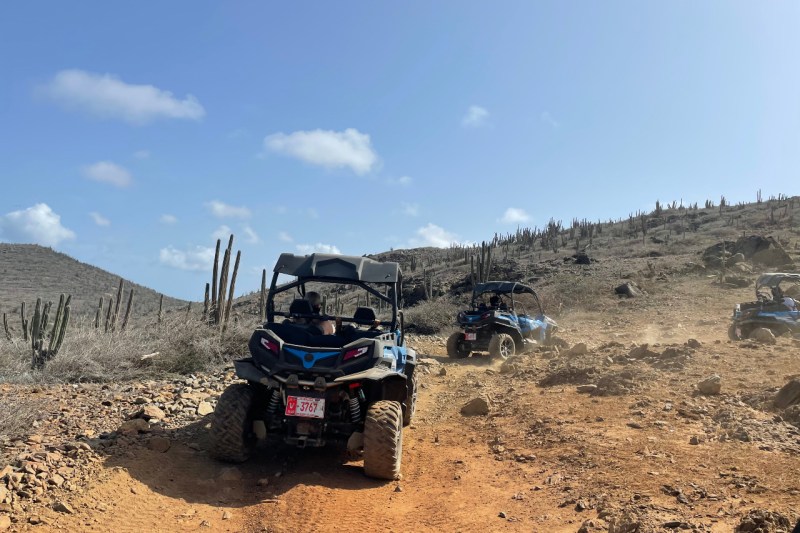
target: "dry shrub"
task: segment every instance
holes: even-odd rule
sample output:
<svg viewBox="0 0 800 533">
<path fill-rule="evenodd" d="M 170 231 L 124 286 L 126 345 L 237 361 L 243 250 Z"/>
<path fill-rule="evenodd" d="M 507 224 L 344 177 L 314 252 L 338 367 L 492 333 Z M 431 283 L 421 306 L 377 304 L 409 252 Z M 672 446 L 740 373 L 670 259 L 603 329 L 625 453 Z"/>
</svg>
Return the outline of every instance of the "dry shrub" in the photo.
<svg viewBox="0 0 800 533">
<path fill-rule="evenodd" d="M 422 302 L 404 311 L 404 317 L 405 327 L 410 331 L 420 334 L 436 334 L 451 329 L 455 326 L 458 313 L 463 309 L 451 299 L 445 297 Z"/>
<path fill-rule="evenodd" d="M 216 369 L 220 364 L 248 354 L 247 344 L 254 325 L 231 323 L 223 336 L 217 327 L 208 326 L 195 319 L 187 321 L 184 314 L 165 318 L 161 324 L 140 324 L 112 334 L 107 334 L 88 325 L 79 324 L 68 329 L 66 338 L 60 352 L 39 371 L 30 370 L 31 351 L 29 343 L 18 340 L 11 342 L 0 341 L 0 380 L 18 382 L 45 381 L 111 381 L 163 376 L 169 374 L 183 374 Z M 141 356 L 159 351 L 159 355 L 143 362 Z"/>
<path fill-rule="evenodd" d="M 44 407 L 42 399 L 37 399 L 22 397 L 2 396 L 0 399 L 0 435 L 11 438 L 20 436 L 30 432 L 33 423 Z"/>
</svg>

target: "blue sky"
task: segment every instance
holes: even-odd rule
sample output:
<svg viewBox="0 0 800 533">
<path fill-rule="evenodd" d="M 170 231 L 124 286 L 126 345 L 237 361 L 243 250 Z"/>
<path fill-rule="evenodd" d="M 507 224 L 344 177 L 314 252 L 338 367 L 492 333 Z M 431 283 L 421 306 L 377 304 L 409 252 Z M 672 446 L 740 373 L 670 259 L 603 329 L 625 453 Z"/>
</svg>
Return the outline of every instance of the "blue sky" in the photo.
<svg viewBox="0 0 800 533">
<path fill-rule="evenodd" d="M 798 68 L 800 4 L 789 2 L 447 2 L 180 2 L 127 4 L 89 2 L 5 3 L 0 8 L 0 241 L 41 243 L 171 295 L 200 300 L 216 236 L 233 231 L 243 258 L 237 292 L 257 289 L 260 267 L 270 268 L 280 251 L 334 250 L 357 255 L 394 248 L 480 240 L 521 225 L 543 225 L 550 219 L 618 217 L 653 206 L 655 200 L 752 200 L 760 187 L 766 194 L 796 194 L 800 152 L 800 72 Z"/>
</svg>

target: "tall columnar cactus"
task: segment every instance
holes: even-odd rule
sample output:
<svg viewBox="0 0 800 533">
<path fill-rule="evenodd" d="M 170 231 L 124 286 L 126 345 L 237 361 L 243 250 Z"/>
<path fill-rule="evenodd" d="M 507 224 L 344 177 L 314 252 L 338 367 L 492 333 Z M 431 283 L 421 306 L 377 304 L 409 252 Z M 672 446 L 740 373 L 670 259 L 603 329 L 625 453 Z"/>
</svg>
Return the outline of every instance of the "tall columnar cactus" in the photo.
<svg viewBox="0 0 800 533">
<path fill-rule="evenodd" d="M 114 310 L 111 321 L 111 329 L 112 333 L 116 328 L 116 325 L 120 310 L 121 306 L 122 299 L 124 287 L 124 279 L 120 278 Z"/>
<path fill-rule="evenodd" d="M 214 322 L 216 322 L 217 304 L 217 296 L 218 270 L 219 256 L 221 244 L 221 239 L 217 239 L 214 261 L 213 265 L 211 293 L 210 312 Z"/>
<path fill-rule="evenodd" d="M 158 325 L 162 322 L 163 318 L 163 303 L 164 295 L 162 294 L 160 295 L 159 304 L 159 308 L 157 318 Z M 207 291 L 206 293 L 206 299 L 207 297 Z"/>
<path fill-rule="evenodd" d="M 21 304 L 20 312 L 21 318 L 21 323 L 23 334 L 23 340 L 27 342 L 29 339 L 29 322 L 26 316 L 26 305 L 24 301 Z"/>
<path fill-rule="evenodd" d="M 265 322 L 266 316 L 266 269 L 262 269 L 262 275 L 260 291 L 259 304 L 259 318 L 261 323 Z M 323 297 L 323 309 L 327 309 L 327 302 L 325 297 Z"/>
<path fill-rule="evenodd" d="M 32 368 L 41 368 L 49 360 L 56 356 L 63 342 L 69 319 L 71 296 L 66 296 L 62 294 L 60 298 L 52 330 L 49 335 L 49 343 L 47 349 L 44 348 L 45 337 L 51 303 L 42 306 L 41 299 L 37 299 L 33 320 L 31 333 L 32 363 Z"/>
<path fill-rule="evenodd" d="M 201 319 L 205 323 L 207 323 L 209 319 L 210 305 L 210 284 L 206 282 L 204 292 L 204 299 L 202 315 Z"/>
<path fill-rule="evenodd" d="M 121 325 L 121 330 L 124 330 L 129 320 L 130 316 L 135 293 L 133 288 L 130 290 L 129 297 L 124 318 Z"/>
<path fill-rule="evenodd" d="M 11 342 L 12 338 L 9 328 L 6 313 L 3 313 L 3 325 L 6 338 Z"/>
<path fill-rule="evenodd" d="M 109 300 L 108 305 L 105 322 L 104 331 L 105 333 L 109 333 L 111 326 L 112 315 L 114 304 L 114 300 L 112 296 Z"/>
<path fill-rule="evenodd" d="M 103 307 L 103 297 L 101 296 L 99 300 L 99 302 L 98 307 L 96 311 L 94 325 L 95 329 L 99 329 L 102 317 Z"/>
<path fill-rule="evenodd" d="M 221 327 L 223 333 L 227 327 L 227 324 L 229 319 L 234 297 L 235 284 L 241 257 L 241 251 L 237 251 L 237 253 L 233 272 L 231 278 L 230 288 L 228 294 L 228 299 L 226 303 L 225 313 Z M 230 242 L 232 243 L 232 237 Z"/>
</svg>

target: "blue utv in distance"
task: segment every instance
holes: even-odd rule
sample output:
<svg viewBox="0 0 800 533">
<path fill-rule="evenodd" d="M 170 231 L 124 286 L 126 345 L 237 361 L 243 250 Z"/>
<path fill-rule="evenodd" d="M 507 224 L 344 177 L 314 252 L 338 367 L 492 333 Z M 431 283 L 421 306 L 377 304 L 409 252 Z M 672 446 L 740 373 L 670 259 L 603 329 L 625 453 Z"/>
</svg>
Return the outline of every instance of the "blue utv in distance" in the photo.
<svg viewBox="0 0 800 533">
<path fill-rule="evenodd" d="M 538 344 L 546 344 L 550 342 L 553 334 L 557 329 L 557 323 L 545 315 L 537 294 L 532 288 L 521 283 L 506 281 L 491 281 L 474 286 L 471 309 L 458 313 L 457 322 L 461 330 L 454 333 L 447 339 L 447 356 L 454 358 L 466 358 L 473 352 L 488 352 L 493 357 L 505 358 L 529 350 Z M 530 295 L 529 304 L 534 307 L 532 316 L 528 314 L 519 298 L 524 295 Z M 491 295 L 487 303 L 486 295 Z"/>
<path fill-rule="evenodd" d="M 798 309 L 798 303 L 786 294 L 790 293 L 795 296 L 800 292 L 800 274 L 794 273 L 764 273 L 756 281 L 756 301 L 742 303 L 735 306 L 731 324 L 728 331 L 730 340 L 738 340 L 747 339 L 756 328 L 767 328 L 777 335 L 789 333 L 796 337 L 800 337 L 800 313 Z M 794 291 L 785 287 L 794 285 Z"/>
<path fill-rule="evenodd" d="M 211 452 L 216 458 L 231 462 L 243 462 L 262 444 L 277 440 L 300 447 L 321 447 L 332 441 L 346 442 L 350 451 L 363 450 L 365 475 L 382 479 L 396 479 L 400 475 L 403 427 L 409 425 L 414 414 L 417 391 L 415 375 L 416 353 L 406 345 L 398 299 L 401 294 L 402 275 L 398 263 L 376 261 L 369 258 L 326 254 L 297 255 L 284 253 L 277 262 L 266 301 L 267 322 L 255 329 L 249 343 L 250 357 L 235 361 L 235 373 L 246 382 L 230 385 L 219 398 L 211 423 Z M 328 284 L 360 288 L 385 304 L 392 316 L 380 321 L 372 307 L 356 307 L 352 316 L 329 315 L 324 308 L 314 308 L 305 287 L 311 283 L 313 287 Z M 286 311 L 276 310 L 275 296 L 295 288 L 298 295 Z M 278 278 L 282 275 L 294 277 L 292 281 L 278 286 Z M 323 325 L 336 325 L 334 334 L 323 334 Z"/>
</svg>

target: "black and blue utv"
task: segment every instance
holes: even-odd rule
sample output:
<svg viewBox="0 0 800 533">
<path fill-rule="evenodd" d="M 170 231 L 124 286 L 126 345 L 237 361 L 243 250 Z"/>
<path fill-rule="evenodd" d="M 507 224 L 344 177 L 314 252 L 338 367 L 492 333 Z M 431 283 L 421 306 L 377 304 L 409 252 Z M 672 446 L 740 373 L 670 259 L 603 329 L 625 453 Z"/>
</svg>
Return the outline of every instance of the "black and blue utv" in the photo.
<svg viewBox="0 0 800 533">
<path fill-rule="evenodd" d="M 526 351 L 539 344 L 546 344 L 550 342 L 554 333 L 557 329 L 557 323 L 545 315 L 537 294 L 532 288 L 521 283 L 506 281 L 491 281 L 474 286 L 470 309 L 458 314 L 457 321 L 461 330 L 454 333 L 448 338 L 447 345 L 448 356 L 455 358 L 466 358 L 473 352 L 488 352 L 493 357 L 505 358 Z M 530 307 L 533 314 L 529 316 L 526 304 Z"/>
<path fill-rule="evenodd" d="M 797 302 L 794 298 L 800 294 L 800 273 L 764 273 L 757 279 L 755 289 L 756 297 L 755 301 L 737 304 L 734 309 L 732 320 L 728 333 L 731 340 L 747 339 L 756 328 L 766 328 L 770 330 L 776 335 L 790 334 L 796 337 L 800 337 L 800 313 Z"/>
<path fill-rule="evenodd" d="M 300 447 L 320 447 L 335 441 L 346 442 L 349 450 L 363 450 L 365 475 L 383 479 L 396 479 L 401 472 L 402 429 L 410 423 L 414 413 L 417 388 L 415 377 L 416 353 L 405 343 L 402 314 L 398 312 L 398 298 L 401 293 L 402 273 L 397 263 L 376 261 L 368 258 L 325 254 L 298 255 L 282 254 L 277 262 L 266 301 L 266 322 L 255 330 L 249 343 L 251 357 L 235 361 L 236 375 L 247 382 L 230 385 L 219 398 L 211 423 L 212 454 L 228 462 L 244 462 L 262 444 L 279 441 Z M 343 306 L 331 314 L 312 305 L 310 288 L 325 294 L 326 288 L 337 292 L 343 300 L 356 289 L 362 289 L 385 308 L 386 319 L 381 319 L 371 307 L 358 306 L 350 316 L 343 316 Z M 323 334 L 325 322 L 335 325 L 335 334 Z M 278 309 L 276 297 L 289 304 L 287 312 Z M 292 281 L 278 285 L 279 276 L 292 276 Z M 296 299 L 286 302 L 287 291 L 296 291 Z"/>
</svg>

